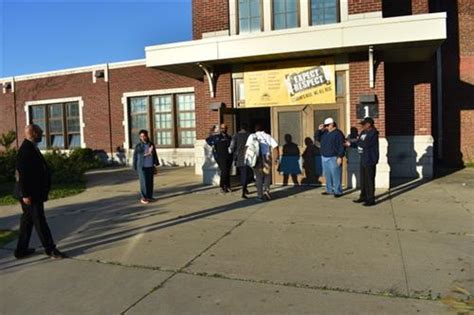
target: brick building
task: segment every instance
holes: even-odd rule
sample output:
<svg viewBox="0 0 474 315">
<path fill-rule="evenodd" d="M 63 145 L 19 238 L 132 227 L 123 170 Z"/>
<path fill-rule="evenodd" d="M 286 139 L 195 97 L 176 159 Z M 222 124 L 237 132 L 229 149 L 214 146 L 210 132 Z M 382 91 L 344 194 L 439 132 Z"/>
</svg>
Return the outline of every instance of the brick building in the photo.
<svg viewBox="0 0 474 315">
<path fill-rule="evenodd" d="M 88 147 L 103 151 L 114 158 L 121 151 L 129 158 L 137 139 L 136 130 L 143 128 L 150 129 L 163 163 L 171 165 L 193 165 L 206 183 L 216 182 L 217 170 L 204 139 L 211 127 L 221 122 L 227 122 L 233 132 L 242 121 L 253 125 L 259 119 L 281 143 L 285 134 L 290 133 L 303 151 L 305 137 L 312 137 L 316 128 L 324 117 L 332 115 L 346 134 L 366 115 L 374 116 L 380 135 L 381 160 L 377 170 L 377 187 L 387 187 L 399 179 L 430 178 L 441 164 L 457 167 L 474 160 L 474 92 L 474 49 L 472 41 L 474 6 L 471 1 L 411 0 L 388 1 L 369 0 L 193 0 L 193 41 L 145 47 L 145 59 L 5 78 L 0 78 L 0 134 L 9 130 L 20 131 L 27 122 L 39 123 L 47 131 L 41 148 L 46 149 L 56 147 L 67 150 L 77 147 Z M 358 156 L 350 151 L 344 178 L 349 187 L 357 184 Z M 280 176 L 275 171 L 274 182 L 281 182 Z"/>
</svg>

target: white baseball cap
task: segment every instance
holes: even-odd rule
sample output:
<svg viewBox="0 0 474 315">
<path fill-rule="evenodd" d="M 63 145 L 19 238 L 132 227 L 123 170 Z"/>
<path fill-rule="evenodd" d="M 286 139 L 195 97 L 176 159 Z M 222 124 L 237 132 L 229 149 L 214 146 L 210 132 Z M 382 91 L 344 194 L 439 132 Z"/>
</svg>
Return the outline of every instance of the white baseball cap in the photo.
<svg viewBox="0 0 474 315">
<path fill-rule="evenodd" d="M 324 125 L 326 125 L 333 124 L 334 122 L 333 118 L 329 117 L 324 120 Z"/>
</svg>

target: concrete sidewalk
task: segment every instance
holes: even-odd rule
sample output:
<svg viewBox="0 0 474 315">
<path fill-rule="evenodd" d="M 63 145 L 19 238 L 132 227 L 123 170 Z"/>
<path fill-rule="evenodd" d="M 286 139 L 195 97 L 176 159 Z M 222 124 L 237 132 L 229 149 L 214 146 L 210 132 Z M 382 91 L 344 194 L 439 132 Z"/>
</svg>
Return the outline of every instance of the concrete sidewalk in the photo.
<svg viewBox="0 0 474 315">
<path fill-rule="evenodd" d="M 355 192 L 338 199 L 322 196 L 319 189 L 296 188 L 276 189 L 273 201 L 264 203 L 240 199 L 240 191 L 223 196 L 214 188 L 200 185 L 200 178 L 193 175 L 193 168 L 162 169 L 156 180 L 155 190 L 158 202 L 145 206 L 138 203 L 138 183 L 133 172 L 125 169 L 106 170 L 90 174 L 86 193 L 47 203 L 47 216 L 59 247 L 72 258 L 54 262 L 39 254 L 20 262 L 12 258 L 12 243 L 0 250 L 0 314 L 335 314 L 449 314 L 450 310 L 437 297 L 449 295 L 454 284 L 474 292 L 473 253 L 474 169 L 467 169 L 419 186 L 409 185 L 388 193 L 380 192 L 380 204 L 367 209 L 350 201 L 357 196 Z M 0 229 L 18 229 L 19 206 L 0 207 Z M 35 237 L 32 244 L 39 246 Z"/>
</svg>

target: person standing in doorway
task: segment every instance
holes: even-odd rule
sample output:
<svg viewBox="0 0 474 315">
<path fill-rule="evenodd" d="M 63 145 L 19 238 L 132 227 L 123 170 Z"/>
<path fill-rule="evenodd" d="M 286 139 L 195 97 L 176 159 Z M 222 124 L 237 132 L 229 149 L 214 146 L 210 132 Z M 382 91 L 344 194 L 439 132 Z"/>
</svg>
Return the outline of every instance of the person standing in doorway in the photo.
<svg viewBox="0 0 474 315">
<path fill-rule="evenodd" d="M 320 125 L 315 139 L 320 142 L 320 149 L 324 176 L 326 181 L 326 190 L 321 194 L 326 195 L 333 195 L 337 198 L 342 196 L 342 186 L 341 182 L 342 178 L 342 161 L 345 151 L 344 147 L 345 141 L 343 133 L 337 128 L 337 125 L 333 118 L 328 118 L 324 119 L 324 124 Z"/>
<path fill-rule="evenodd" d="M 240 181 L 242 188 L 242 198 L 247 199 L 247 195 L 249 194 L 247 187 L 250 181 L 253 176 L 253 172 L 251 168 L 245 164 L 246 143 L 248 138 L 250 134 L 248 131 L 248 126 L 246 123 L 242 123 L 239 132 L 234 135 L 230 144 L 229 151 L 234 157 L 235 165 L 238 169 L 240 177 Z"/>
<path fill-rule="evenodd" d="M 278 163 L 279 157 L 278 143 L 271 135 L 266 133 L 263 129 L 263 125 L 261 123 L 257 123 L 255 127 L 256 132 L 248 137 L 246 147 L 253 146 L 253 142 L 258 142 L 259 154 L 254 169 L 256 179 L 257 195 L 257 200 L 262 201 L 267 200 L 271 200 L 270 190 L 272 162 Z"/>
<path fill-rule="evenodd" d="M 292 141 L 292 136 L 289 134 L 285 134 L 285 143 L 283 147 L 283 153 L 281 158 L 279 170 L 283 175 L 283 185 L 286 186 L 288 185 L 289 177 L 291 176 L 294 185 L 299 187 L 298 175 L 301 174 L 300 163 L 300 151 L 298 145 Z"/>
<path fill-rule="evenodd" d="M 54 259 L 61 259 L 67 257 L 57 249 L 52 237 L 44 212 L 44 202 L 47 202 L 51 184 L 51 175 L 49 167 L 42 154 L 38 148 L 37 144 L 41 142 L 43 131 L 38 125 L 31 124 L 25 127 L 25 139 L 18 151 L 16 167 L 16 177 L 15 194 L 19 199 L 23 213 L 21 217 L 18 242 L 14 255 L 17 259 L 25 258 L 31 255 L 35 252 L 35 248 L 28 248 L 33 227 L 35 228 L 46 254 Z"/>
<path fill-rule="evenodd" d="M 360 155 L 360 184 L 361 190 L 360 197 L 356 200 L 353 201 L 356 203 L 364 203 L 363 206 L 371 206 L 375 205 L 375 185 L 376 165 L 378 164 L 379 156 L 379 133 L 374 125 L 374 121 L 371 117 L 367 117 L 361 121 L 362 131 L 355 145 L 357 148 Z M 350 146 L 350 143 L 346 141 L 346 146 Z"/>
<path fill-rule="evenodd" d="M 229 150 L 232 138 L 228 134 L 228 127 L 224 124 L 220 124 L 220 132 L 216 134 L 211 134 L 206 140 L 208 145 L 212 146 L 213 150 L 214 157 L 217 163 L 220 170 L 220 182 L 221 192 L 224 193 L 231 192 L 230 177 L 230 173 L 232 165 L 232 155 Z"/>
<path fill-rule="evenodd" d="M 140 130 L 139 133 L 140 142 L 135 146 L 133 158 L 133 167 L 138 173 L 140 185 L 140 191 L 141 197 L 140 202 L 143 204 L 149 204 L 150 202 L 155 200 L 153 197 L 154 176 L 156 171 L 156 167 L 159 166 L 159 162 L 155 145 L 149 140 L 148 130 Z"/>
</svg>

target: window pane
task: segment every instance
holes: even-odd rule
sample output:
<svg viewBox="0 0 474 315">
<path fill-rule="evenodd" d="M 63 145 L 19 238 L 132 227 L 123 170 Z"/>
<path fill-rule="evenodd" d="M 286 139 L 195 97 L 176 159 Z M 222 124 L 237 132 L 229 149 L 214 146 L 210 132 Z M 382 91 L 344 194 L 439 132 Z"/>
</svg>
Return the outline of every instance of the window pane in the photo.
<svg viewBox="0 0 474 315">
<path fill-rule="evenodd" d="M 274 22 L 274 28 L 275 30 L 284 29 L 286 28 L 285 17 L 285 15 L 283 14 L 277 14 L 279 15 L 275 15 Z"/>
<path fill-rule="evenodd" d="M 194 94 L 181 94 L 183 95 L 178 95 L 178 107 L 179 111 L 193 111 L 195 108 L 195 103 Z"/>
<path fill-rule="evenodd" d="M 259 17 L 257 18 L 252 18 L 251 20 L 250 31 L 253 32 L 259 31 L 261 30 L 261 26 L 260 24 L 261 22 Z"/>
<path fill-rule="evenodd" d="M 196 135 L 195 131 L 181 131 L 180 136 L 180 145 L 194 145 L 194 143 L 196 139 Z"/>
<path fill-rule="evenodd" d="M 74 103 L 68 103 L 66 104 L 67 110 L 67 116 L 70 117 L 79 117 L 79 104 L 76 102 L 72 102 Z"/>
<path fill-rule="evenodd" d="M 67 120 L 67 131 L 70 132 L 80 132 L 80 123 L 79 118 L 70 118 L 68 119 Z"/>
<path fill-rule="evenodd" d="M 239 33 L 246 33 L 250 32 L 250 20 L 248 19 L 240 19 L 239 22 Z"/>
<path fill-rule="evenodd" d="M 49 124 L 49 131 L 52 133 L 62 133 L 63 131 L 63 121 L 58 119 L 50 119 Z"/>
<path fill-rule="evenodd" d="M 44 120 L 32 120 L 32 124 L 33 123 L 37 125 L 44 131 L 45 131 L 46 125 Z"/>
<path fill-rule="evenodd" d="M 136 97 L 130 99 L 130 109 L 131 113 L 138 113 L 147 112 L 147 103 L 148 98 L 146 97 Z"/>
<path fill-rule="evenodd" d="M 285 0 L 273 0 L 273 12 L 276 14 L 280 13 L 284 13 L 285 11 Z"/>
<path fill-rule="evenodd" d="M 133 115 L 131 118 L 131 125 L 132 129 L 147 129 L 148 127 L 148 126 L 147 122 L 148 118 L 147 114 L 140 114 L 138 115 Z"/>
<path fill-rule="evenodd" d="M 45 107 L 43 106 L 32 106 L 31 109 L 31 115 L 32 120 L 40 119 L 44 119 L 45 117 Z"/>
<path fill-rule="evenodd" d="M 50 135 L 51 147 L 56 148 L 64 148 L 64 136 L 60 135 L 52 135 L 51 137 Z"/>
<path fill-rule="evenodd" d="M 286 12 L 296 12 L 297 10 L 297 0 L 286 0 Z"/>
<path fill-rule="evenodd" d="M 172 145 L 172 133 L 169 131 L 157 131 L 156 134 L 156 141 L 157 145 Z"/>
<path fill-rule="evenodd" d="M 338 9 L 337 4 L 337 0 L 312 0 L 311 5 L 312 25 L 316 25 L 333 23 L 337 23 L 337 15 Z"/>
<path fill-rule="evenodd" d="M 79 148 L 81 144 L 80 137 L 80 135 L 78 134 L 71 134 L 73 135 L 69 135 L 68 138 L 69 148 Z"/>
<path fill-rule="evenodd" d="M 164 96 L 154 96 L 152 99 L 153 104 L 155 113 L 156 112 L 171 112 L 172 110 L 172 97 L 168 95 Z"/>
<path fill-rule="evenodd" d="M 256 17 L 260 18 L 260 0 L 251 0 L 250 9 L 250 17 L 256 18 Z"/>
<path fill-rule="evenodd" d="M 49 117 L 53 118 L 54 117 L 62 117 L 62 104 L 52 104 L 54 105 L 49 105 Z"/>
<path fill-rule="evenodd" d="M 243 18 L 247 18 L 250 16 L 249 5 L 249 0 L 240 0 L 239 3 L 239 17 Z"/>
<path fill-rule="evenodd" d="M 344 77 L 343 73 L 337 73 L 336 76 L 336 95 L 339 96 L 344 96 L 345 94 L 345 86 Z"/>
<path fill-rule="evenodd" d="M 286 28 L 294 28 L 298 26 L 297 16 L 297 12 L 291 12 L 293 13 L 288 13 L 286 17 Z"/>
<path fill-rule="evenodd" d="M 279 143 L 284 143 L 285 134 L 290 134 L 292 137 L 292 141 L 298 145 L 302 145 L 301 136 L 302 131 L 301 120 L 301 113 L 296 111 L 290 112 L 282 112 L 278 113 L 279 140 L 278 138 Z"/>
<path fill-rule="evenodd" d="M 134 148 L 140 141 L 138 133 L 138 130 L 132 130 L 131 135 L 132 148 Z"/>
<path fill-rule="evenodd" d="M 155 114 L 155 129 L 171 129 L 172 127 L 172 114 Z"/>
<path fill-rule="evenodd" d="M 195 128 L 195 113 L 193 112 L 187 112 L 183 113 L 180 113 L 179 116 L 179 127 L 182 128 Z"/>
</svg>

